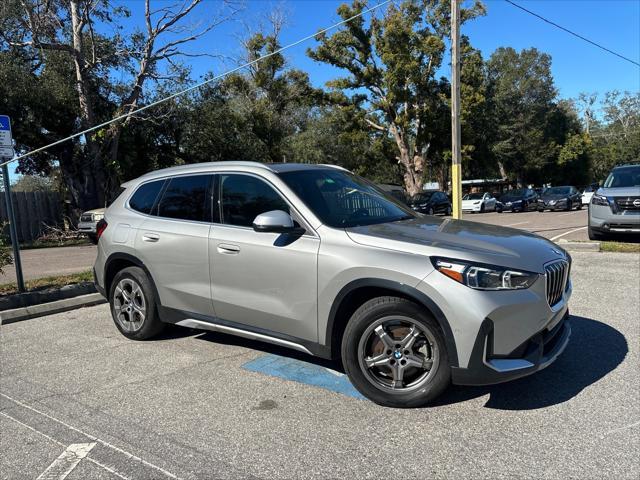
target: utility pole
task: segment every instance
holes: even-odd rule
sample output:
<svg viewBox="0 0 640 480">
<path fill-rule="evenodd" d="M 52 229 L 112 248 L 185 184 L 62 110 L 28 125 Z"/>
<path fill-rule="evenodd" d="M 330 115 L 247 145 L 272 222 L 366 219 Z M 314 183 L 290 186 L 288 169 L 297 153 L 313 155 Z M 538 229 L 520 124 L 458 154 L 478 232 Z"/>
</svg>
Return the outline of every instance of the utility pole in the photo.
<svg viewBox="0 0 640 480">
<path fill-rule="evenodd" d="M 457 219 L 461 218 L 462 187 L 461 154 L 460 108 L 460 4 L 460 0 L 451 0 L 451 63 L 452 67 L 451 80 L 451 107 L 452 141 L 452 174 L 451 178 L 453 207 L 453 218 Z"/>
</svg>

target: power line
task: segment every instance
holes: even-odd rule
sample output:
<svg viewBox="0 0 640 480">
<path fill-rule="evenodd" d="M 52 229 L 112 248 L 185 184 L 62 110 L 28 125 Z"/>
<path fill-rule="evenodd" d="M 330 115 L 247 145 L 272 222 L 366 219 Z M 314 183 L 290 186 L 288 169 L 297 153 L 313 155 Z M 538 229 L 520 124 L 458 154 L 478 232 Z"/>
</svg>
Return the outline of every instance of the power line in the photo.
<svg viewBox="0 0 640 480">
<path fill-rule="evenodd" d="M 251 66 L 263 60 L 278 54 L 286 50 L 298 45 L 360 17 L 394 1 L 395 0 L 385 0 L 375 5 L 366 9 L 359 13 L 300 39 L 263 56 L 215 76 L 205 81 L 175 93 L 125 114 L 116 117 L 112 119 L 44 146 L 31 151 L 7 161 L 0 163 L 0 167 L 27 157 L 62 143 L 102 128 L 118 121 L 125 119 L 143 111 L 201 87 L 212 82 L 220 79 L 230 74 Z"/>
<path fill-rule="evenodd" d="M 536 13 L 521 6 L 510 0 L 504 0 L 508 3 L 540 19 L 545 22 L 595 46 L 633 64 L 640 67 L 640 63 L 631 59 L 612 50 L 587 38 L 564 27 Z"/>
</svg>

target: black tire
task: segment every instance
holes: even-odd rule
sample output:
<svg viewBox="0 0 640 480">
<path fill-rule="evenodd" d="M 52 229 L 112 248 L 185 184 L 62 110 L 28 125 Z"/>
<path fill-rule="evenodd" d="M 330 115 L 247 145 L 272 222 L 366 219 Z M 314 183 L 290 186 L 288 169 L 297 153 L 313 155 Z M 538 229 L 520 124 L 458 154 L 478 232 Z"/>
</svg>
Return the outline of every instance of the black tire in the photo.
<svg viewBox="0 0 640 480">
<path fill-rule="evenodd" d="M 539 214 L 540 213 L 544 213 L 544 209 L 538 209 Z"/>
<path fill-rule="evenodd" d="M 365 396 L 379 405 L 402 408 L 413 408 L 423 406 L 437 398 L 449 385 L 451 374 L 444 337 L 436 321 L 421 307 L 412 302 L 402 298 L 388 296 L 375 298 L 368 301 L 358 308 L 349 321 L 343 336 L 341 353 L 344 368 L 354 386 Z M 428 362 L 427 357 L 422 353 L 411 350 L 410 356 L 405 349 L 403 358 L 402 347 L 395 346 L 395 351 L 387 350 L 382 341 L 371 329 L 379 322 L 383 322 L 389 318 L 412 325 L 425 336 L 420 348 L 430 352 L 431 360 L 431 369 L 424 367 L 399 367 L 400 363 L 417 358 Z M 385 373 L 380 374 L 379 370 L 392 366 L 367 368 L 364 364 L 365 358 L 361 353 L 361 347 L 370 337 L 382 346 L 382 352 L 375 355 L 385 356 L 392 365 L 394 361 L 398 362 L 395 368 L 413 368 L 416 376 L 415 385 L 409 384 L 398 389 L 383 385 L 375 380 L 374 369 L 377 369 L 379 378 L 383 378 Z M 405 340 L 409 335 L 400 339 L 388 334 L 388 341 L 395 343 Z M 388 373 L 387 380 L 392 383 L 396 377 Z M 420 340 L 416 340 L 409 348 L 414 349 Z M 395 360 L 399 351 L 403 360 Z"/>
<path fill-rule="evenodd" d="M 448 205 L 446 208 L 445 216 L 451 216 L 452 214 L 452 209 L 451 205 Z"/>
<path fill-rule="evenodd" d="M 571 211 L 573 209 L 573 205 L 571 200 L 570 199 L 567 203 L 567 207 L 566 209 L 567 211 Z"/>
<path fill-rule="evenodd" d="M 589 226 L 588 229 L 588 236 L 590 240 L 603 240 L 607 239 L 605 234 L 601 232 L 596 230 Z"/>
<path fill-rule="evenodd" d="M 434 211 L 433 207 L 429 207 L 427 211 L 427 214 L 430 215 L 434 215 Z"/>
<path fill-rule="evenodd" d="M 582 202 L 580 202 L 579 204 L 578 202 L 577 210 L 581 210 L 583 207 Z"/>
<path fill-rule="evenodd" d="M 152 285 L 144 270 L 138 267 L 128 267 L 118 272 L 113 279 L 110 289 L 108 298 L 113 319 L 116 326 L 125 337 L 136 340 L 147 340 L 161 333 L 166 326 L 158 317 L 157 308 L 157 302 Z M 129 312 L 124 312 L 121 308 L 127 308 L 121 293 L 124 285 L 134 285 L 139 287 L 139 292 L 134 288 L 126 294 L 133 300 L 129 304 Z M 141 318 L 138 312 L 144 309 L 144 318 L 140 321 L 126 321 L 125 318 Z M 139 301 L 142 296 L 143 302 Z"/>
<path fill-rule="evenodd" d="M 499 207 L 496 207 L 496 212 L 499 213 L 503 213 L 503 209 Z"/>
<path fill-rule="evenodd" d="M 524 212 L 528 211 L 528 204 L 527 202 L 523 202 L 522 208 L 521 208 L 520 212 Z"/>
<path fill-rule="evenodd" d="M 480 213 L 484 213 L 485 211 L 485 206 L 483 202 L 480 209 Z"/>
<path fill-rule="evenodd" d="M 94 234 L 88 234 L 87 236 L 89 240 L 92 244 L 97 245 L 98 243 L 98 239 L 96 235 Z"/>
</svg>

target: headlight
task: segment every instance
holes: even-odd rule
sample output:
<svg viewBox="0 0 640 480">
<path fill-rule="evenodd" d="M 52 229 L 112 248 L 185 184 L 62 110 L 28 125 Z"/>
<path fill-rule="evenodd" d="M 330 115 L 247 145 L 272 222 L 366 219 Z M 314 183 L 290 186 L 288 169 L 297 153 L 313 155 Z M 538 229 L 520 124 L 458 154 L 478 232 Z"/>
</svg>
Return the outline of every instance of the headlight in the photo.
<svg viewBox="0 0 640 480">
<path fill-rule="evenodd" d="M 513 204 L 522 203 L 522 200 L 516 200 L 512 202 Z"/>
<path fill-rule="evenodd" d="M 549 203 L 549 205 L 555 205 L 557 201 L 555 200 L 551 200 L 547 203 Z"/>
<path fill-rule="evenodd" d="M 471 288 L 481 290 L 506 290 L 525 289 L 530 287 L 538 278 L 540 274 L 509 269 L 501 267 L 482 264 L 475 264 L 462 261 L 438 258 L 431 258 L 436 270 L 454 280 Z"/>
<path fill-rule="evenodd" d="M 591 199 L 591 203 L 597 205 L 605 206 L 609 206 L 608 198 L 605 196 L 597 194 L 594 194 Z"/>
<path fill-rule="evenodd" d="M 93 220 L 96 221 L 102 220 L 104 218 L 104 214 L 93 214 Z"/>
<path fill-rule="evenodd" d="M 473 203 L 475 205 L 479 205 L 481 202 L 482 201 L 477 201 Z"/>
</svg>

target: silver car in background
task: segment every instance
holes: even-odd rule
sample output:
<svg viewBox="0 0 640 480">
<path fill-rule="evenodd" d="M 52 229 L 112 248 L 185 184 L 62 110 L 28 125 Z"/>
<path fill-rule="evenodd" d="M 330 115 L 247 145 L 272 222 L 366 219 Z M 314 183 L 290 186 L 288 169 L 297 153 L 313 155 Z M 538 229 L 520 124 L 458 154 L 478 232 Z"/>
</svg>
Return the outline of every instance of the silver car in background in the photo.
<svg viewBox="0 0 640 480">
<path fill-rule="evenodd" d="M 80 217 L 78 225 L 78 231 L 87 235 L 87 236 L 92 243 L 97 243 L 97 224 L 104 218 L 105 208 L 99 208 L 83 212 Z"/>
<path fill-rule="evenodd" d="M 355 387 L 367 397 L 383 406 L 416 407 L 432 401 L 450 384 L 480 385 L 501 382 L 529 375 L 551 364 L 566 347 L 570 334 L 568 302 L 572 292 L 570 255 L 552 242 L 521 230 L 418 214 L 371 183 L 337 166 L 224 162 L 182 166 L 153 172 L 124 184 L 125 190 L 107 210 L 102 223 L 94 272 L 97 289 L 108 298 L 116 327 L 128 338 L 142 341 L 158 334 L 166 323 L 228 333 L 279 345 L 340 362 Z"/>
<path fill-rule="evenodd" d="M 589 204 L 588 227 L 588 235 L 591 240 L 602 240 L 614 234 L 631 235 L 640 235 L 640 164 L 632 164 L 614 167 L 601 188 L 594 193 Z"/>
</svg>

